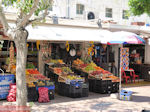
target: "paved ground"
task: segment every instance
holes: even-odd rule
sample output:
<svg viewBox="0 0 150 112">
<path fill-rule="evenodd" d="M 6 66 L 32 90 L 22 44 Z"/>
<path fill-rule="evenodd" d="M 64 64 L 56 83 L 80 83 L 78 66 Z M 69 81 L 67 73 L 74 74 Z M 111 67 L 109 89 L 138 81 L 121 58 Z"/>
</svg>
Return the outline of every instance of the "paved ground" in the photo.
<svg viewBox="0 0 150 112">
<path fill-rule="evenodd" d="M 76 99 L 65 97 L 60 96 L 56 95 L 55 100 L 52 100 L 48 103 L 34 103 L 32 107 L 32 111 L 35 112 L 141 112 L 141 110 L 145 108 L 150 110 L 150 86 L 144 86 L 140 87 L 136 87 L 126 88 L 126 90 L 130 90 L 134 92 L 133 95 L 133 100 L 131 101 L 119 101 L 121 100 L 111 98 L 110 95 L 104 95 L 95 93 L 91 93 L 90 92 L 89 97 L 81 98 L 76 98 Z M 3 105 L 6 105 L 7 103 L 8 102 L 0 102 L 1 103 L 3 103 Z"/>
<path fill-rule="evenodd" d="M 141 110 L 145 108 L 150 110 L 150 86 L 143 86 L 141 87 L 136 87 L 126 88 L 126 90 L 130 90 L 134 92 L 133 95 L 133 100 L 131 101 L 119 101 L 121 100 L 111 98 L 110 95 L 103 95 L 94 93 L 90 93 L 89 97 L 82 98 L 78 98 L 74 99 L 66 97 L 58 96 L 55 97 L 55 100 L 53 100 L 49 103 L 39 104 L 40 103 L 35 103 L 32 109 L 33 109 L 33 112 L 141 112 Z"/>
</svg>

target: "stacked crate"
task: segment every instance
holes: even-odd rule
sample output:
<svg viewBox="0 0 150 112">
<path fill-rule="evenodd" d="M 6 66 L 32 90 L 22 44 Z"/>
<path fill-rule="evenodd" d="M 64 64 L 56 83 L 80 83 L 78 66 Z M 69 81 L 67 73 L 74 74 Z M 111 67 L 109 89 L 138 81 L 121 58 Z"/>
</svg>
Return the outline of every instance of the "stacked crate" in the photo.
<svg viewBox="0 0 150 112">
<path fill-rule="evenodd" d="M 8 95 L 9 91 L 9 85 L 12 83 L 14 83 L 15 77 L 15 75 L 11 74 L 6 74 L 8 75 L 2 74 L 4 75 L 0 74 L 0 99 L 6 99 Z"/>
<path fill-rule="evenodd" d="M 118 92 L 119 88 L 119 83 L 116 82 L 112 82 L 111 80 L 103 80 L 89 79 L 89 89 L 92 93 L 93 92 L 104 94 L 108 94 Z"/>
<path fill-rule="evenodd" d="M 68 84 L 61 82 L 59 82 L 58 85 L 58 94 L 60 95 L 69 97 L 73 98 L 88 97 L 89 89 L 89 85 L 86 83 L 78 83 L 78 82 L 73 84 L 72 82 L 72 84 Z"/>
</svg>

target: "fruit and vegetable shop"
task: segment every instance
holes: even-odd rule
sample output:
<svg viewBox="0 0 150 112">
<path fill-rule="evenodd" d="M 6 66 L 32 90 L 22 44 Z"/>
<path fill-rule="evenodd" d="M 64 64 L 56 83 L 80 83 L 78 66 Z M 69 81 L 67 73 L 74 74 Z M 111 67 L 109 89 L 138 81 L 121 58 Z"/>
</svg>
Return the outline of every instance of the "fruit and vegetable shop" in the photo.
<svg viewBox="0 0 150 112">
<path fill-rule="evenodd" d="M 125 46 L 122 48 L 120 48 L 120 45 L 110 45 L 95 41 L 90 40 L 86 41 L 68 41 L 65 39 L 62 41 L 51 41 L 45 39 L 41 40 L 34 40 L 27 42 L 28 52 L 27 56 L 26 73 L 27 97 L 29 102 L 47 102 L 50 100 L 55 100 L 55 96 L 59 95 L 74 98 L 89 97 L 89 92 L 93 92 L 101 94 L 106 94 L 117 93 L 119 90 L 119 81 L 120 83 L 119 74 L 119 69 L 118 69 L 121 51 L 124 50 L 128 55 L 128 49 L 131 46 Z M 0 44 L 0 66 L 1 70 L 0 81 L 0 99 L 7 99 L 7 101 L 16 101 L 16 87 L 15 83 L 16 65 L 16 50 L 14 42 L 9 40 L 2 40 Z M 43 91 L 47 92 L 44 96 L 48 98 L 44 101 L 39 99 L 40 93 Z M 128 61 L 129 56 L 126 54 Z M 143 55 L 141 52 L 141 56 L 143 59 Z M 124 83 L 128 83 L 128 81 L 124 81 Z M 119 47 L 121 50 L 118 51 Z M 142 63 L 142 58 L 140 62 Z"/>
</svg>

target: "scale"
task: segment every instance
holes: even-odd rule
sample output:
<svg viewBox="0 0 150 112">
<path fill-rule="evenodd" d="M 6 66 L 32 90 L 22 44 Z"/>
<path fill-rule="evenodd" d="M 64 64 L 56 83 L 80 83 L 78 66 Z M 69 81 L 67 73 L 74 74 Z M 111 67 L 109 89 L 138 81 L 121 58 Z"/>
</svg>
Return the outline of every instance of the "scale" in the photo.
<svg viewBox="0 0 150 112">
<path fill-rule="evenodd" d="M 69 53 L 72 57 L 76 55 L 76 50 L 75 49 L 71 49 L 69 52 Z"/>
</svg>

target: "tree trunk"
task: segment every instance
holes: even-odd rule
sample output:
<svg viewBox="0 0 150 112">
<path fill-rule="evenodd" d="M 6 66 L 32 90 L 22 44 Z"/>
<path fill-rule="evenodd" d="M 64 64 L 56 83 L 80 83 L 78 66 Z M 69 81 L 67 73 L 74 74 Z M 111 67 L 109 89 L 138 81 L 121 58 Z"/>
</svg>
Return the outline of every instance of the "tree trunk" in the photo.
<svg viewBox="0 0 150 112">
<path fill-rule="evenodd" d="M 17 52 L 16 67 L 16 78 L 17 92 L 17 96 L 16 98 L 18 107 L 19 106 L 26 106 L 27 100 L 27 95 L 26 80 L 26 76 L 25 72 L 26 68 L 27 54 L 27 37 L 28 35 L 26 31 L 21 29 L 22 30 L 19 30 L 17 31 L 14 39 L 16 47 Z"/>
</svg>

